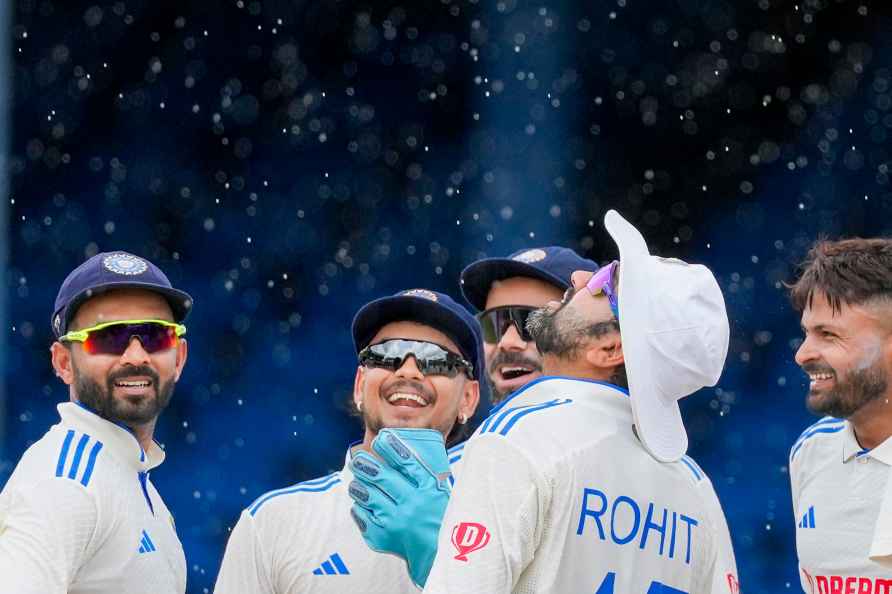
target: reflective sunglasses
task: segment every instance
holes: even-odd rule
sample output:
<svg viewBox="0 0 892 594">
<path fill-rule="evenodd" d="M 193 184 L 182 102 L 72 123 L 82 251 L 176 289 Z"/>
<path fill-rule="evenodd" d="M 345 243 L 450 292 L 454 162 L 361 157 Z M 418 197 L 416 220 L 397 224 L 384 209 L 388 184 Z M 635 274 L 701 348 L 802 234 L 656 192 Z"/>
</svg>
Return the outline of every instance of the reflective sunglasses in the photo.
<svg viewBox="0 0 892 594">
<path fill-rule="evenodd" d="M 473 365 L 465 359 L 437 344 L 424 341 L 401 339 L 392 339 L 368 346 L 361 351 L 358 356 L 360 365 L 372 368 L 381 368 L 394 372 L 398 370 L 409 356 L 413 356 L 420 372 L 425 375 L 440 375 L 452 378 L 462 372 L 473 380 Z"/>
<path fill-rule="evenodd" d="M 618 320 L 619 317 L 618 306 L 618 297 L 614 281 L 615 271 L 619 264 L 618 260 L 600 268 L 591 278 L 588 282 L 585 287 L 591 295 L 595 296 L 602 293 L 607 297 L 611 310 Z"/>
<path fill-rule="evenodd" d="M 151 354 L 172 348 L 177 344 L 178 338 L 187 333 L 184 325 L 162 320 L 122 320 L 102 323 L 92 327 L 70 332 L 62 336 L 57 340 L 65 342 L 81 342 L 85 351 L 90 354 L 98 354 L 121 355 L 127 350 L 132 339 L 137 338 L 145 351 Z"/>
<path fill-rule="evenodd" d="M 523 341 L 530 342 L 532 338 L 526 327 L 526 323 L 529 316 L 536 308 L 525 306 L 500 306 L 483 311 L 476 316 L 481 328 L 483 341 L 489 344 L 497 344 L 502 338 L 512 324 Z"/>
</svg>

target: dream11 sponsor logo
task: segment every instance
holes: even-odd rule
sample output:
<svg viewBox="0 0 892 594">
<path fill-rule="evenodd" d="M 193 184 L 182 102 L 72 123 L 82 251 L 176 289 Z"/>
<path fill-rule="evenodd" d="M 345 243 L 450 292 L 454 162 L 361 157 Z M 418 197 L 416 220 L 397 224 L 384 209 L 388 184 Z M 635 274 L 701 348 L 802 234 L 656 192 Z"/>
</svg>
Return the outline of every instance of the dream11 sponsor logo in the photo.
<svg viewBox="0 0 892 594">
<path fill-rule="evenodd" d="M 468 562 L 467 555 L 486 546 L 490 540 L 491 535 L 486 528 L 482 524 L 469 522 L 462 522 L 455 526 L 452 532 L 451 542 L 459 552 L 453 559 Z"/>
</svg>

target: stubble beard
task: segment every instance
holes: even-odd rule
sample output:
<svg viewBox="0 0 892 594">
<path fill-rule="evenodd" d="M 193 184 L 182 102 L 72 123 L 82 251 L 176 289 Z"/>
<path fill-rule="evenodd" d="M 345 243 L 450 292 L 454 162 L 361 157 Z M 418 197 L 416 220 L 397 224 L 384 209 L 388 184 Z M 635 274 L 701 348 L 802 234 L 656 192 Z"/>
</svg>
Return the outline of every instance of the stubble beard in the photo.
<svg viewBox="0 0 892 594">
<path fill-rule="evenodd" d="M 130 426 L 146 424 L 156 419 L 168 405 L 172 397 L 176 382 L 172 379 L 162 384 L 154 370 L 144 367 L 130 369 L 123 373 L 109 374 L 105 387 L 91 378 L 83 374 L 74 365 L 75 391 L 78 400 L 104 419 Z M 153 394 L 135 402 L 124 397 L 118 399 L 114 398 L 115 381 L 131 376 L 146 376 L 152 379 Z"/>
</svg>

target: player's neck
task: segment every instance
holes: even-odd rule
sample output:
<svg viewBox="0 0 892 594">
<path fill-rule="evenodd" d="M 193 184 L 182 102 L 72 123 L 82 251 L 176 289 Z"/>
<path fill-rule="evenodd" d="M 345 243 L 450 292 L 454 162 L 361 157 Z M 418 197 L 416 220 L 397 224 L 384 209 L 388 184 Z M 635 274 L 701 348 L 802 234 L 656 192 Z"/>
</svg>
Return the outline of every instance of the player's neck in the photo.
<svg viewBox="0 0 892 594">
<path fill-rule="evenodd" d="M 148 451 L 152 447 L 154 430 L 157 418 L 156 419 L 144 424 L 134 425 L 128 425 L 131 431 L 136 438 L 140 446 L 144 451 Z"/>
<path fill-rule="evenodd" d="M 852 425 L 855 435 L 860 446 L 866 449 L 871 449 L 879 445 L 892 435 L 892 395 L 888 394 L 884 397 L 881 397 L 868 403 L 848 418 Z"/>
<path fill-rule="evenodd" d="M 372 442 L 377 435 L 377 432 L 372 431 L 367 428 L 365 431 L 363 441 L 355 447 L 357 447 L 368 452 L 372 452 Z"/>
<path fill-rule="evenodd" d="M 560 376 L 603 381 L 608 381 L 610 377 L 610 370 L 606 369 L 595 368 L 591 364 L 584 360 L 578 361 L 558 358 L 551 355 L 545 355 L 543 358 L 543 375 L 552 376 Z"/>
</svg>

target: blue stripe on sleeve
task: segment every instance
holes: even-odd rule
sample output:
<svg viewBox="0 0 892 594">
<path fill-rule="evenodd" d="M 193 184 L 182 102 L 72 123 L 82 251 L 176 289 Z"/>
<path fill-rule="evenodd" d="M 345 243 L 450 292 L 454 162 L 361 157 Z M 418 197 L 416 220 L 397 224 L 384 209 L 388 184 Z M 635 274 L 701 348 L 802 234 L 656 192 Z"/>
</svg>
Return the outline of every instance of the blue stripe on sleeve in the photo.
<svg viewBox="0 0 892 594">
<path fill-rule="evenodd" d="M 81 460 L 85 448 L 90 439 L 90 435 L 84 434 L 80 439 L 77 445 L 72 463 L 68 475 L 68 479 L 75 479 Z"/>
<path fill-rule="evenodd" d="M 536 412 L 572 402 L 569 398 L 564 400 L 554 400 L 535 406 L 523 409 L 512 417 L 499 432 L 500 435 L 505 436 L 518 421 L 523 417 Z M 495 432 L 497 428 L 495 425 L 490 431 Z"/>
<path fill-rule="evenodd" d="M 693 460 L 686 456 L 684 456 L 679 460 L 682 462 L 690 469 L 698 481 L 703 478 L 702 474 L 697 466 L 693 461 Z"/>
<path fill-rule="evenodd" d="M 490 417 L 482 428 L 481 426 L 480 433 L 491 432 L 496 432 L 503 421 L 512 414 L 518 411 L 527 409 L 538 405 L 523 405 L 511 408 L 508 408 L 496 415 Z M 494 421 L 490 423 L 491 420 Z"/>
<path fill-rule="evenodd" d="M 97 441 L 94 444 L 89 454 L 85 471 L 80 482 L 83 486 L 87 487 L 92 475 L 97 457 L 103 446 L 102 442 Z"/>
<path fill-rule="evenodd" d="M 295 485 L 295 486 L 270 492 L 257 499 L 250 507 L 249 515 L 254 516 L 263 504 L 273 498 L 284 495 L 301 492 L 322 492 L 341 482 L 336 473 L 322 479 L 316 479 Z"/>
<path fill-rule="evenodd" d="M 57 463 L 56 472 L 55 476 L 60 477 L 63 475 L 64 467 L 67 457 L 69 449 L 75 433 L 73 430 L 68 430 L 67 434 L 63 442 L 61 451 Z"/>
<path fill-rule="evenodd" d="M 820 433 L 835 433 L 841 431 L 844 427 L 844 425 L 832 426 L 833 425 L 818 426 L 805 434 L 800 439 L 794 446 L 790 454 L 790 461 L 792 462 L 798 452 L 807 440 L 813 436 Z"/>
</svg>

